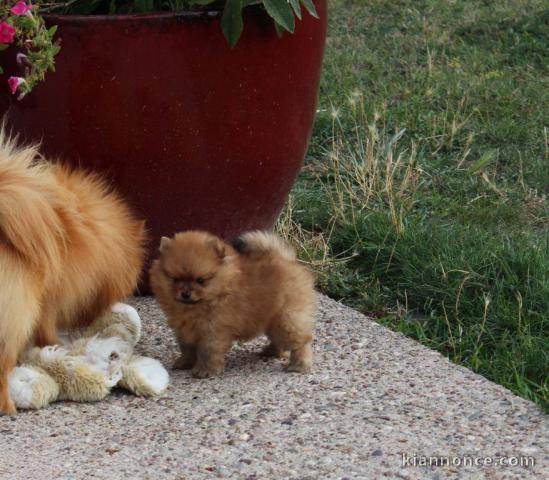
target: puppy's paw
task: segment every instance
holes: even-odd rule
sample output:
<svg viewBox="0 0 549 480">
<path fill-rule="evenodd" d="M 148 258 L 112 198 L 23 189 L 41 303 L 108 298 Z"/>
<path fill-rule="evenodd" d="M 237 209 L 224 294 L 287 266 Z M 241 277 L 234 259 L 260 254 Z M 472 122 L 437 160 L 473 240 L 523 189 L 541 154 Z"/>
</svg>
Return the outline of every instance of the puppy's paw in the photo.
<svg viewBox="0 0 549 480">
<path fill-rule="evenodd" d="M 195 367 L 192 369 L 192 373 L 193 377 L 203 379 L 203 378 L 207 378 L 210 376 L 210 372 L 206 369 L 197 367 Z"/>
<path fill-rule="evenodd" d="M 177 370 L 185 370 L 192 369 L 197 361 L 193 358 L 190 358 L 186 356 L 181 355 L 180 357 L 176 359 L 172 366 L 172 369 Z"/>
<path fill-rule="evenodd" d="M 219 375 L 223 373 L 223 369 L 221 368 L 217 368 L 217 369 L 209 367 L 201 366 L 196 365 L 192 370 L 192 375 L 196 378 L 207 378 Z"/>
<path fill-rule="evenodd" d="M 271 343 L 269 345 L 265 346 L 263 350 L 259 354 L 259 356 L 267 358 L 272 357 L 282 359 L 289 358 L 289 352 L 281 349 L 277 346 Z"/>
<path fill-rule="evenodd" d="M 305 362 L 294 362 L 296 363 L 291 363 L 287 365 L 286 370 L 287 372 L 296 373 L 300 373 L 304 374 L 312 372 L 311 371 L 312 367 L 311 363 Z"/>
</svg>

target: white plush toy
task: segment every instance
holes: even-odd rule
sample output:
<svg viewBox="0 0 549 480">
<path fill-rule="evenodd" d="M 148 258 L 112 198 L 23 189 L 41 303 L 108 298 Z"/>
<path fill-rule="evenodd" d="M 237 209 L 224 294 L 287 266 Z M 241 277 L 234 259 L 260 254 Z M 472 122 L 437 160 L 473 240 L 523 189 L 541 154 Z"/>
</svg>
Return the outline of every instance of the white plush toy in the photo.
<svg viewBox="0 0 549 480">
<path fill-rule="evenodd" d="M 139 396 L 153 397 L 162 394 L 169 384 L 169 375 L 160 362 L 151 358 L 133 355 L 133 349 L 141 334 L 141 322 L 137 311 L 131 306 L 119 303 L 112 307 L 112 312 L 97 319 L 76 339 L 59 346 L 31 349 L 24 354 L 10 376 L 9 385 L 10 394 L 18 409 L 40 409 L 55 401 L 66 400 L 82 402 L 98 401 L 106 397 L 114 386 L 120 386 Z"/>
</svg>

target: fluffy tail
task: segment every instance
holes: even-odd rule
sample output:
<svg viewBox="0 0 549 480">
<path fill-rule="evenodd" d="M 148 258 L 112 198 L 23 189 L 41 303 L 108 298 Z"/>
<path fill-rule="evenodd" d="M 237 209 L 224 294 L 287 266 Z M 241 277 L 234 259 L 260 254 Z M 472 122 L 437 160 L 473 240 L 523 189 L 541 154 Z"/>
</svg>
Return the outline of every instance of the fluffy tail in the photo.
<svg viewBox="0 0 549 480">
<path fill-rule="evenodd" d="M 287 244 L 279 237 L 271 233 L 260 231 L 252 231 L 243 234 L 232 241 L 232 245 L 239 253 L 246 254 L 271 255 L 278 255 L 291 261 L 296 260 L 296 255 L 294 249 Z"/>
<path fill-rule="evenodd" d="M 63 234 L 63 227 L 56 206 L 56 193 L 52 176 L 41 162 L 37 148 L 33 146 L 21 148 L 16 145 L 15 139 L 9 137 L 3 124 L 0 127 L 0 244 L 6 244 L 31 263 L 46 270 L 52 270 L 60 263 Z"/>
</svg>

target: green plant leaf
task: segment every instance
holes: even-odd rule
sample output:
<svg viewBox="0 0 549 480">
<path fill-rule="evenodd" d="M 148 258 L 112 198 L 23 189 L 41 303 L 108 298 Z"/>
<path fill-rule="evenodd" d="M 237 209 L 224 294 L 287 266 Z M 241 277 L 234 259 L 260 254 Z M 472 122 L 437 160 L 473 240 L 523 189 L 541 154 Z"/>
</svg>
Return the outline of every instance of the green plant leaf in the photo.
<svg viewBox="0 0 549 480">
<path fill-rule="evenodd" d="M 313 0 L 301 0 L 302 3 L 310 14 L 316 18 L 319 18 L 316 8 L 313 2 Z"/>
<path fill-rule="evenodd" d="M 275 21 L 274 23 L 276 32 L 278 37 L 281 38 L 282 38 L 283 35 L 285 30 L 284 29 L 284 28 Z"/>
<path fill-rule="evenodd" d="M 7 44 L 0 44 L 0 51 L 7 49 L 10 46 Z"/>
<path fill-rule="evenodd" d="M 300 4 L 300 0 L 289 0 L 289 2 L 291 5 L 294 11 L 296 16 L 301 20 L 302 18 L 301 8 Z"/>
<path fill-rule="evenodd" d="M 281 26 L 286 30 L 293 33 L 295 29 L 295 17 L 291 7 L 287 0 L 263 0 L 263 3 L 269 15 Z"/>
<path fill-rule="evenodd" d="M 51 40 L 53 37 L 57 31 L 57 25 L 55 25 L 48 29 L 48 34 Z"/>
<path fill-rule="evenodd" d="M 222 30 L 230 46 L 234 47 L 238 41 L 243 30 L 242 7 L 242 0 L 227 0 L 223 13 L 221 22 Z"/>
</svg>

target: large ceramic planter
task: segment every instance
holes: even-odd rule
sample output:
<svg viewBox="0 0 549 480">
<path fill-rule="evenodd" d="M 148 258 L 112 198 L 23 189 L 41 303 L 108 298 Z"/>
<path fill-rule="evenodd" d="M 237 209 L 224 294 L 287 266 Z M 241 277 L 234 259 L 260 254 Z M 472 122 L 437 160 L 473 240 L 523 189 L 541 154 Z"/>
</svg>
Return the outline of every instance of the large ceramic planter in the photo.
<svg viewBox="0 0 549 480">
<path fill-rule="evenodd" d="M 248 229 L 265 229 L 273 226 L 305 155 L 314 118 L 326 30 L 326 0 L 318 0 L 316 4 L 321 20 L 306 15 L 297 24 L 295 33 L 278 38 L 272 22 L 260 8 L 248 8 L 245 15 L 245 30 L 237 46 L 231 50 L 220 30 L 220 12 L 105 16 L 51 16 L 46 21 L 57 26 L 63 46 L 56 63 L 56 70 L 26 98 L 19 102 L 5 89 L 5 78 L 1 80 L 0 110 L 8 111 L 8 122 L 26 141 L 41 141 L 44 153 L 105 173 L 146 219 L 151 236 L 151 245 L 155 245 L 159 236 L 190 228 L 206 229 L 228 238 Z"/>
</svg>

